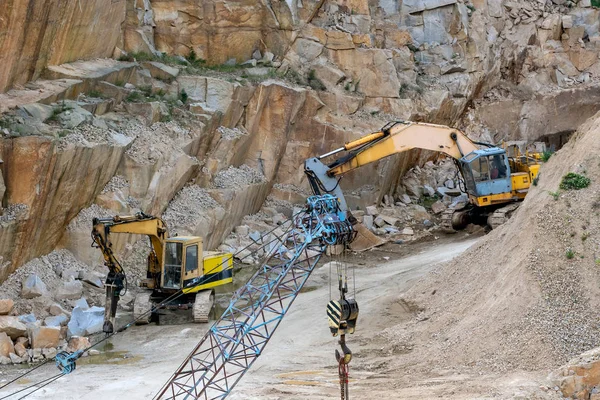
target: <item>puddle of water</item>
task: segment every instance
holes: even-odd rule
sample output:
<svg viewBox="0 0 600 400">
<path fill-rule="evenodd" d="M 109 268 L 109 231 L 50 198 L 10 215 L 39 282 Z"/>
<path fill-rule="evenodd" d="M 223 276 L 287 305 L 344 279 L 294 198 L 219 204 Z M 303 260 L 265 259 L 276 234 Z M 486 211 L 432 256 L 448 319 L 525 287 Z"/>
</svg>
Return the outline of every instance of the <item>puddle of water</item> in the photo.
<svg viewBox="0 0 600 400">
<path fill-rule="evenodd" d="M 143 357 L 139 356 L 132 356 L 129 352 L 125 351 L 107 351 L 99 354 L 80 358 L 77 362 L 78 365 L 102 365 L 106 364 L 117 365 L 123 365 L 132 364 L 143 359 Z"/>
</svg>

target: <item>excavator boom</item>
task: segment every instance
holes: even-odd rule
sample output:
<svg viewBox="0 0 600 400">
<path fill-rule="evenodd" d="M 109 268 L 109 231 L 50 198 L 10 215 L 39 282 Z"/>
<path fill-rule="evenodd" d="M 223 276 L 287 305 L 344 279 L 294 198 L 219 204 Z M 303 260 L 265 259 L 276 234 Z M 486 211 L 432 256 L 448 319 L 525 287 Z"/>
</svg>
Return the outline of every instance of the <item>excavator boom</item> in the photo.
<svg viewBox="0 0 600 400">
<path fill-rule="evenodd" d="M 305 170 L 312 188 L 315 194 L 333 193 L 340 201 L 342 211 L 349 210 L 339 184 L 339 177 L 348 172 L 355 169 L 395 154 L 404 152 L 417 148 L 444 153 L 457 160 L 478 149 L 477 144 L 460 131 L 446 126 L 405 121 L 399 121 L 388 124 L 378 132 L 373 133 L 351 142 L 347 143 L 342 147 L 319 157 L 311 158 L 305 161 Z M 327 166 L 320 160 L 342 152 L 348 153 Z"/>
</svg>

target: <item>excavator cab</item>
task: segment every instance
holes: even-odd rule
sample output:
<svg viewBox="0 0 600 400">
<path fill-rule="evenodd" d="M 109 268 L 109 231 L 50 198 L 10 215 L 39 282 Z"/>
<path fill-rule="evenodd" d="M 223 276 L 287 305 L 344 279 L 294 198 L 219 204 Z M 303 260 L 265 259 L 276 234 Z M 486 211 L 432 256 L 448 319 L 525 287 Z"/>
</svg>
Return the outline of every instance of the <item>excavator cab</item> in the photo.
<svg viewBox="0 0 600 400">
<path fill-rule="evenodd" d="M 164 259 L 161 284 L 162 288 L 168 290 L 180 290 L 185 284 L 185 282 L 203 275 L 202 244 L 202 239 L 199 237 L 174 237 L 166 240 L 165 245 Z"/>
<path fill-rule="evenodd" d="M 193 293 L 232 282 L 233 261 L 231 254 L 214 251 L 203 251 L 202 237 L 181 237 L 168 238 L 165 242 L 164 263 L 161 280 L 161 287 L 163 291 L 174 291 L 183 289 L 185 293 Z"/>
<path fill-rule="evenodd" d="M 460 162 L 468 195 L 478 198 L 485 198 L 492 203 L 495 196 L 510 194 L 512 189 L 511 178 L 511 170 L 505 150 L 498 148 L 487 148 L 489 149 L 476 150 L 461 158 Z"/>
</svg>

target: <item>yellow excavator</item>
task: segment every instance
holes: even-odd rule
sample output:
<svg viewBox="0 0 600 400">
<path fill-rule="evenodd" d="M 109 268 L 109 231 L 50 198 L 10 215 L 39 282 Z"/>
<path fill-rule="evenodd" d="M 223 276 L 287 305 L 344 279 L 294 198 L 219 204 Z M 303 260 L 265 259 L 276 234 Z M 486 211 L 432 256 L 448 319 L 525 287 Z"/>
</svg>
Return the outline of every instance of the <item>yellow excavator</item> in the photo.
<svg viewBox="0 0 600 400">
<path fill-rule="evenodd" d="M 117 216 L 110 218 L 93 218 L 92 239 L 101 251 L 109 271 L 105 282 L 106 292 L 106 304 L 103 331 L 111 334 L 114 330 L 117 305 L 120 297 L 127 286 L 126 274 L 115 256 L 110 234 L 121 233 L 147 235 L 150 240 L 151 248 L 147 260 L 147 277 L 140 282 L 140 286 L 144 291 L 135 296 L 133 310 L 136 324 L 146 324 L 150 322 L 153 304 L 161 304 L 161 309 L 182 310 L 192 310 L 193 322 L 208 322 L 209 315 L 214 303 L 214 287 L 233 282 L 233 257 L 231 253 L 204 251 L 202 237 L 186 236 L 169 237 L 167 228 L 162 219 L 142 213 L 131 216 Z"/>
<path fill-rule="evenodd" d="M 321 156 L 305 160 L 305 171 L 314 194 L 330 193 L 339 198 L 342 210 L 349 211 L 338 181 L 342 175 L 362 166 L 382 159 L 386 157 L 413 149 L 421 149 L 444 153 L 453 158 L 462 177 L 461 188 L 468 196 L 469 203 L 460 208 L 449 208 L 442 215 L 442 228 L 448 231 L 454 231 L 462 229 L 472 222 L 486 221 L 490 227 L 494 228 L 504 223 L 518 206 L 520 200 L 524 199 L 540 168 L 539 157 L 519 154 L 518 157 L 509 157 L 505 149 L 484 143 L 471 141 L 463 132 L 446 126 L 406 121 L 396 121 L 388 124 L 378 131 L 346 144 L 342 147 Z M 321 160 L 345 152 L 343 156 L 326 165 Z"/>
</svg>

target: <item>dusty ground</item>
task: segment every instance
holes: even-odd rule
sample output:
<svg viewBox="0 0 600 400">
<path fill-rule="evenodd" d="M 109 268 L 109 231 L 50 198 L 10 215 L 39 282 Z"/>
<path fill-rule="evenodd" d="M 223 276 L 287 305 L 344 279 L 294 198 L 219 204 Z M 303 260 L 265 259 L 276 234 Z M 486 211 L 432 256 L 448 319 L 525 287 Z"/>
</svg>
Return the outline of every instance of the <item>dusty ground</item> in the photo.
<svg viewBox="0 0 600 400">
<path fill-rule="evenodd" d="M 396 398 L 409 399 L 438 398 L 468 399 L 477 398 L 512 398 L 538 391 L 542 377 L 536 373 L 515 372 L 502 375 L 479 375 L 476 370 L 437 370 L 413 373 L 410 365 L 404 365 L 396 355 L 411 352 L 410 344 L 402 348 L 403 332 L 389 332 L 389 328 L 397 326 L 404 321 L 419 321 L 419 309 L 401 299 L 401 293 L 410 288 L 416 279 L 433 270 L 439 263 L 456 257 L 476 242 L 479 238 L 462 234 L 410 245 L 389 245 L 379 250 L 348 258 L 356 266 L 357 296 L 361 309 L 357 333 L 349 338 L 349 345 L 356 355 L 351 365 L 351 396 L 360 399 Z M 301 294 L 262 356 L 237 386 L 230 399 L 314 399 L 337 398 L 339 390 L 334 352 L 336 340 L 329 335 L 324 310 L 329 297 L 329 268 L 322 267 L 314 272 L 307 284 L 310 289 Z M 149 399 L 171 374 L 206 330 L 207 325 L 149 326 L 132 328 L 111 340 L 107 346 L 99 346 L 105 354 L 81 359 L 75 372 L 34 393 L 29 399 L 55 398 L 66 399 L 97 399 L 120 398 L 126 393 L 128 399 Z M 48 364 L 8 389 L 0 391 L 0 395 L 5 395 L 57 373 L 55 367 Z M 2 379 L 9 379 L 24 371 L 13 368 L 3 370 Z M 315 319 L 322 322 L 319 326 L 312 323 Z"/>
</svg>

